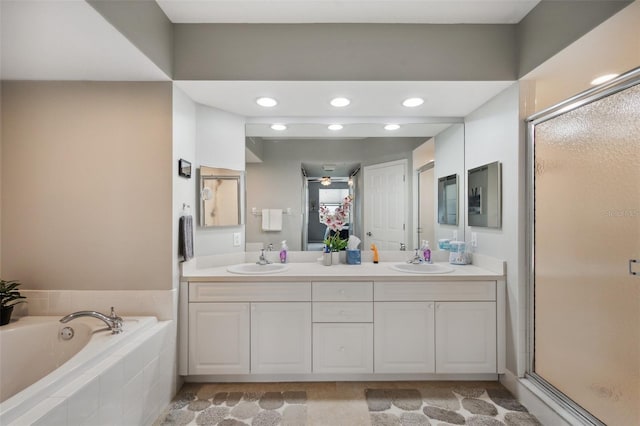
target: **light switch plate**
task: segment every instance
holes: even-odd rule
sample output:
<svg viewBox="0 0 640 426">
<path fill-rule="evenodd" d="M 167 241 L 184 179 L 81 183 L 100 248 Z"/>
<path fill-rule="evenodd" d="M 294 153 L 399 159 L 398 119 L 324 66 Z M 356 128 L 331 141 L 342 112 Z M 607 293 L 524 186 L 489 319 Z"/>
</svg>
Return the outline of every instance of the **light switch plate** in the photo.
<svg viewBox="0 0 640 426">
<path fill-rule="evenodd" d="M 233 233 L 233 245 L 236 246 L 236 247 L 241 245 L 241 233 L 237 232 L 235 233 Z"/>
<path fill-rule="evenodd" d="M 471 246 L 473 247 L 477 247 L 478 242 L 477 241 L 477 233 L 475 232 L 471 232 Z"/>
<path fill-rule="evenodd" d="M 458 232 L 459 231 L 455 230 L 453 232 L 453 240 L 456 241 L 458 240 Z"/>
</svg>

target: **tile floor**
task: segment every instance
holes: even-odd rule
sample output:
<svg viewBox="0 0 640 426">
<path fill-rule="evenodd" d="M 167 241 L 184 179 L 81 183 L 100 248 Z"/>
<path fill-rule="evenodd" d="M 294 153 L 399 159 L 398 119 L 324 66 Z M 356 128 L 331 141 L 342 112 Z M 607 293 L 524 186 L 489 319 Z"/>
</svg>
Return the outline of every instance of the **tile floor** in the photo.
<svg viewBox="0 0 640 426">
<path fill-rule="evenodd" d="M 498 382 L 430 382 L 359 382 L 277 383 L 185 384 L 169 406 L 153 426 L 202 425 L 239 426 L 244 425 L 277 426 L 401 426 L 466 424 L 472 426 L 537 426 L 541 424 Z M 252 409 L 254 413 L 242 413 L 242 409 Z"/>
</svg>

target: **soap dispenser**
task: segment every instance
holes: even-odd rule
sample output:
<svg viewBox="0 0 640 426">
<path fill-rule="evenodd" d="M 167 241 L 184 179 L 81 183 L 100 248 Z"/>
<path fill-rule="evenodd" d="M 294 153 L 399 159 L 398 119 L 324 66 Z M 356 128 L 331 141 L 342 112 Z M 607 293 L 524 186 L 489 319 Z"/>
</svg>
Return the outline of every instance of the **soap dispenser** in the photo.
<svg viewBox="0 0 640 426">
<path fill-rule="evenodd" d="M 425 240 L 423 240 L 421 249 L 423 260 L 427 263 L 431 263 L 431 250 L 429 245 L 429 241 Z"/>
<path fill-rule="evenodd" d="M 288 248 L 286 244 L 286 240 L 283 240 L 282 243 L 281 249 L 279 254 L 280 262 L 283 263 L 287 263 L 288 257 Z"/>
</svg>

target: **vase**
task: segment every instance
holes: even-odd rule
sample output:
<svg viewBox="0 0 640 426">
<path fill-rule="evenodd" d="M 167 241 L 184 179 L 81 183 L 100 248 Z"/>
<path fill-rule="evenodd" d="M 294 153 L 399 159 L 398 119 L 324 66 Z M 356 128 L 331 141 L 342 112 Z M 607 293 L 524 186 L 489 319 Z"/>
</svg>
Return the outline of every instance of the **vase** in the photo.
<svg viewBox="0 0 640 426">
<path fill-rule="evenodd" d="M 337 265 L 341 263 L 340 260 L 340 252 L 336 251 L 332 251 L 334 252 L 331 252 L 332 258 L 332 265 Z"/>
<path fill-rule="evenodd" d="M 0 326 L 8 324 L 10 321 L 13 309 L 13 306 L 9 306 L 5 307 L 1 307 L 0 310 Z"/>
</svg>

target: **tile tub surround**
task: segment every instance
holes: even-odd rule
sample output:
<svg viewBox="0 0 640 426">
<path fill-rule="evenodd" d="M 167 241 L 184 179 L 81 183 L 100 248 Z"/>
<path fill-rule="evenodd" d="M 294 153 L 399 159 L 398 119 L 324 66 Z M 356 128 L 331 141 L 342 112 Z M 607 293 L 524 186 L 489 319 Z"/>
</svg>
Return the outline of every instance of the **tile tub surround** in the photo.
<svg viewBox="0 0 640 426">
<path fill-rule="evenodd" d="M 185 384 L 165 411 L 155 422 L 155 426 L 199 425 L 212 424 L 241 426 L 250 424 L 328 426 L 436 425 L 459 424 L 490 426 L 540 426 L 539 422 L 520 405 L 506 389 L 496 382 L 324 382 L 310 383 Z M 232 418 L 207 422 L 204 414 L 205 410 L 227 412 L 225 398 L 231 398 L 235 408 L 240 404 L 236 402 L 239 395 L 254 395 L 249 399 L 267 395 L 271 397 L 283 396 L 283 404 L 278 403 L 261 409 L 264 414 L 257 420 Z M 277 417 L 287 404 L 283 395 L 303 392 L 307 396 L 304 404 L 287 406 L 294 407 L 297 415 L 307 412 L 303 421 Z"/>
</svg>

